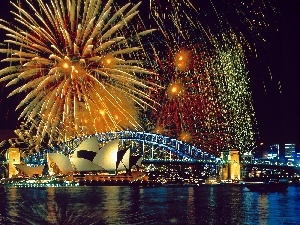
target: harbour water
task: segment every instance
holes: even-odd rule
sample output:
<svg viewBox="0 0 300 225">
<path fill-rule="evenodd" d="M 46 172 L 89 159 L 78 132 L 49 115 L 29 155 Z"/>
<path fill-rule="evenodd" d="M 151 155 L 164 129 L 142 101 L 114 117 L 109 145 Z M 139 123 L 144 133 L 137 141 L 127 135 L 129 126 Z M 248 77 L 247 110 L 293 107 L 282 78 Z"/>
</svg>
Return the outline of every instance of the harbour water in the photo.
<svg viewBox="0 0 300 225">
<path fill-rule="evenodd" d="M 300 186 L 289 186 L 286 192 L 272 192 L 268 193 L 252 192 L 239 185 L 205 185 L 197 187 L 131 187 L 127 186 L 77 187 L 46 187 L 34 188 L 0 187 L 0 224 L 116 224 L 202 224 L 242 224 L 253 225 L 276 224 L 293 225 L 300 224 Z"/>
</svg>

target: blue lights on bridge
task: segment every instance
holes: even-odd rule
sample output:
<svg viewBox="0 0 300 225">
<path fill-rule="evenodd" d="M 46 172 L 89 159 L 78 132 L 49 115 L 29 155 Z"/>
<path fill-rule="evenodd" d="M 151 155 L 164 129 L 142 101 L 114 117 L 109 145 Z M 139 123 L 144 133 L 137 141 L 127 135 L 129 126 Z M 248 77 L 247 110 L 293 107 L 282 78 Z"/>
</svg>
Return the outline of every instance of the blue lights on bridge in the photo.
<svg viewBox="0 0 300 225">
<path fill-rule="evenodd" d="M 211 163 L 216 164 L 220 163 L 220 159 L 214 155 L 204 151 L 194 146 L 176 139 L 165 136 L 158 134 L 141 132 L 127 131 L 122 131 L 118 132 L 100 133 L 94 135 L 98 138 L 98 143 L 105 143 L 114 139 L 118 138 L 120 141 L 121 148 L 131 148 L 131 153 L 143 155 L 143 162 L 171 162 L 206 163 Z"/>
<path fill-rule="evenodd" d="M 182 141 L 159 134 L 143 132 L 127 131 L 121 131 L 117 132 L 110 132 L 93 134 L 79 139 L 79 138 L 69 141 L 60 145 L 32 155 L 26 160 L 29 162 L 44 162 L 45 158 L 44 154 L 48 152 L 62 152 L 65 154 L 72 154 L 76 147 L 85 139 L 94 136 L 96 136 L 100 147 L 104 146 L 106 143 L 115 139 L 119 139 L 119 150 L 124 149 L 130 150 L 131 155 L 138 155 L 142 156 L 142 162 L 147 164 L 156 163 L 193 163 L 218 166 L 222 163 L 221 159 L 210 153 L 204 151 L 194 146 Z"/>
</svg>

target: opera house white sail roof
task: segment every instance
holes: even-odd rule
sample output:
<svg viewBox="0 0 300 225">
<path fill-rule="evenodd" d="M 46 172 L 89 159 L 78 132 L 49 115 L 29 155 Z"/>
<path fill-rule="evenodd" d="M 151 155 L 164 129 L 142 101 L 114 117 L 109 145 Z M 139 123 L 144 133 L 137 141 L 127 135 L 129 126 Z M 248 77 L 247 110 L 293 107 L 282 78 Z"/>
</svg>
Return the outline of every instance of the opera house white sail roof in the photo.
<svg viewBox="0 0 300 225">
<path fill-rule="evenodd" d="M 118 145 L 119 141 L 120 140 L 116 139 L 109 142 L 100 149 L 94 159 L 93 158 L 93 163 L 99 165 L 104 168 L 108 171 L 115 171 L 116 169 L 117 155 L 118 149 Z"/>
<path fill-rule="evenodd" d="M 14 164 L 15 167 L 27 175 L 27 176 L 32 177 L 35 175 L 39 175 L 42 174 L 44 167 L 44 165 L 33 167 L 28 166 L 24 164 Z"/>
<path fill-rule="evenodd" d="M 121 156 L 122 158 L 118 160 L 119 144 L 119 139 L 112 140 L 107 143 L 99 150 L 99 146 L 98 142 L 97 137 L 94 136 L 83 141 L 75 150 L 71 157 L 69 159 L 67 156 L 63 157 L 53 157 L 53 154 L 62 155 L 61 153 L 52 153 L 49 156 L 58 167 L 61 173 L 66 174 L 70 171 L 70 165 L 72 165 L 74 171 L 80 172 L 89 171 L 98 171 L 115 172 L 118 165 L 118 171 L 123 170 L 129 169 L 129 165 L 130 151 L 126 151 L 126 153 Z M 92 160 L 84 158 L 84 154 L 81 154 L 82 152 L 86 154 L 87 152 L 96 153 Z M 59 162 L 55 160 L 61 161 Z"/>
<path fill-rule="evenodd" d="M 119 151 L 119 139 L 112 140 L 107 143 L 99 150 L 99 145 L 97 137 L 93 136 L 83 141 L 75 150 L 71 157 L 66 156 L 61 153 L 48 153 L 47 157 L 49 172 L 51 174 L 69 174 L 73 172 L 100 171 L 112 172 L 119 171 L 129 170 L 130 155 L 130 151 L 122 150 Z M 17 168 L 24 172 L 29 176 L 32 176 L 33 174 L 42 174 L 44 166 L 41 166 L 42 168 L 39 173 L 37 173 L 37 167 L 31 167 L 24 165 L 16 165 Z M 141 160 L 136 163 L 140 164 Z"/>
<path fill-rule="evenodd" d="M 71 158 L 70 160 L 71 162 L 74 166 L 74 170 L 79 172 L 88 171 L 103 171 L 104 169 L 98 165 L 94 163 L 87 159 L 81 158 Z"/>
<path fill-rule="evenodd" d="M 73 154 L 73 155 L 77 156 L 78 151 L 85 150 L 91 151 L 97 153 L 99 152 L 99 146 L 98 141 L 96 136 L 93 136 L 81 142 L 75 150 Z"/>
<path fill-rule="evenodd" d="M 48 153 L 48 163 L 49 169 L 53 168 L 53 163 L 57 164 L 56 165 L 60 170 L 62 174 L 67 174 L 73 171 L 73 168 L 71 163 L 68 157 L 63 154 L 53 153 Z"/>
</svg>

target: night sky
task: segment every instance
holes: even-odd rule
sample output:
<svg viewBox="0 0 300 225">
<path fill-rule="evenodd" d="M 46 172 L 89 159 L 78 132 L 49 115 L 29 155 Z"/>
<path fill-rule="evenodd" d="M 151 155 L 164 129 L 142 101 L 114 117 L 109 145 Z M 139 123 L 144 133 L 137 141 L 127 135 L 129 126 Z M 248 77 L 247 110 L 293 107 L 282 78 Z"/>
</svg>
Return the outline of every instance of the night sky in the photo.
<svg viewBox="0 0 300 225">
<path fill-rule="evenodd" d="M 258 142 L 263 142 L 267 144 L 276 143 L 295 143 L 300 144 L 300 0 L 276 0 L 272 2 L 277 9 L 280 15 L 272 17 L 274 24 L 271 29 L 266 30 L 266 35 L 267 43 L 261 51 L 259 58 L 249 57 L 249 75 L 258 127 L 260 137 Z M 16 107 L 20 101 L 22 96 L 15 96 L 8 99 L 6 98 L 11 89 L 4 87 L 5 83 L 0 83 L 0 130 L 15 129 L 17 126 L 17 119 L 20 111 L 15 112 Z M 1 0 L 0 17 L 6 20 L 10 20 L 8 14 L 10 8 L 9 4 L 9 0 Z M 4 31 L 0 30 L 0 43 L 2 43 L 4 38 Z M 0 68 L 3 68 L 3 63 L 1 63 Z M 275 30 L 278 26 L 278 31 Z M 279 82 L 281 87 L 277 83 Z"/>
<path fill-rule="evenodd" d="M 269 44 L 264 59 L 256 60 L 252 60 L 249 67 L 253 93 L 254 105 L 258 122 L 261 139 L 262 142 L 269 143 L 295 143 L 300 144 L 300 2 L 296 0 L 286 1 L 278 1 L 278 8 L 281 14 L 279 22 L 279 32 L 274 33 L 270 32 L 268 36 Z M 281 91 L 278 90 L 278 80 L 281 84 Z M 266 65 L 270 67 L 270 72 L 266 71 Z M 273 75 L 271 80 L 270 73 Z M 264 89 L 264 85 L 267 87 Z"/>
</svg>

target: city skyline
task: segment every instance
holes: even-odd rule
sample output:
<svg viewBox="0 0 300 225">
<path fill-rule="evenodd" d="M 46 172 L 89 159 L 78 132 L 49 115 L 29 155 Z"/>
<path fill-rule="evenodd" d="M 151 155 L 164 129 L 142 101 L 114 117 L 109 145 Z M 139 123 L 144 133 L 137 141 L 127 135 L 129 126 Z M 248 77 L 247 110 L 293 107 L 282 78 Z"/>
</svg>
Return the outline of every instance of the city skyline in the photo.
<svg viewBox="0 0 300 225">
<path fill-rule="evenodd" d="M 249 60 L 249 74 L 253 97 L 254 107 L 258 124 L 258 128 L 260 135 L 260 141 L 268 143 L 275 143 L 279 142 L 283 143 L 299 143 L 299 131 L 300 127 L 299 118 L 299 107 L 300 103 L 299 98 L 299 67 L 297 67 L 297 61 L 300 53 L 294 50 L 300 47 L 297 38 L 299 34 L 295 28 L 299 25 L 299 20 L 293 18 L 297 13 L 297 2 L 293 1 L 289 6 L 287 3 L 278 2 L 279 10 L 282 15 L 278 22 L 279 32 L 270 33 L 268 36 L 273 36 L 267 42 L 267 46 L 264 52 L 265 56 Z M 6 95 L 10 92 L 7 88 L 3 88 L 3 83 L 0 83 L 1 91 L 1 124 L 0 129 L 15 129 L 17 116 L 14 112 L 17 104 L 20 100 L 20 96 L 15 96 L 6 100 Z M 3 31 L 1 31 L 1 44 L 3 37 Z M 1 13 L 3 14 L 2 10 L 7 9 L 7 7 L 2 7 Z"/>
</svg>

